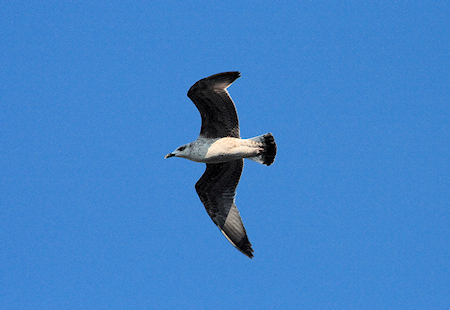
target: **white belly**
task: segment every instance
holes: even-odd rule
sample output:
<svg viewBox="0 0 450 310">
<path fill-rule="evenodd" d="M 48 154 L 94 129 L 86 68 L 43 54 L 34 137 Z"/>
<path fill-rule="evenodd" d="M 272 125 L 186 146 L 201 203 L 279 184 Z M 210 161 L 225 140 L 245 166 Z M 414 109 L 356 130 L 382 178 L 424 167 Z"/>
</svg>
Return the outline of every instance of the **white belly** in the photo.
<svg viewBox="0 0 450 310">
<path fill-rule="evenodd" d="M 226 137 L 218 140 L 211 144 L 203 158 L 202 162 L 209 163 L 215 163 L 226 162 L 234 160 L 239 159 L 256 156 L 262 149 L 259 144 L 251 140 Z"/>
</svg>

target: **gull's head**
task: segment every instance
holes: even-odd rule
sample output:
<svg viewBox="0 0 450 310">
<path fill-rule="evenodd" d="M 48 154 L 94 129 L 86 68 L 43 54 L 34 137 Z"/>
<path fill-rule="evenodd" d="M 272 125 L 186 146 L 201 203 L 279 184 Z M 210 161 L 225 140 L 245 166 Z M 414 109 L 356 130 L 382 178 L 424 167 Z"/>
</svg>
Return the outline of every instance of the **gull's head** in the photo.
<svg viewBox="0 0 450 310">
<path fill-rule="evenodd" d="M 176 150 L 168 154 L 164 157 L 166 159 L 172 157 L 178 157 L 187 158 L 190 154 L 190 144 L 186 144 L 177 148 Z"/>
</svg>

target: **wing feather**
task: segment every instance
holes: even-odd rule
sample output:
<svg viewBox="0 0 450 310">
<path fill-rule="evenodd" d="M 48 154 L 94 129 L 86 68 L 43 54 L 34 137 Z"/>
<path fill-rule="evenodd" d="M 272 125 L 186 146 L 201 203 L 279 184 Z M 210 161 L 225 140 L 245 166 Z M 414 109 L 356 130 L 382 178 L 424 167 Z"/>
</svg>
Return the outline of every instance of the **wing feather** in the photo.
<svg viewBox="0 0 450 310">
<path fill-rule="evenodd" d="M 187 94 L 196 106 L 201 114 L 202 123 L 200 136 L 207 138 L 232 137 L 240 138 L 238 117 L 234 103 L 226 89 L 240 76 L 240 72 L 223 72 L 200 80 L 191 87 Z"/>
<path fill-rule="evenodd" d="M 205 172 L 196 184 L 196 190 L 210 217 L 229 241 L 244 254 L 251 258 L 253 257 L 253 250 L 247 235 L 238 210 L 235 204 L 235 191 L 239 181 L 243 168 L 243 160 L 239 159 L 234 161 L 216 164 L 208 164 Z"/>
</svg>

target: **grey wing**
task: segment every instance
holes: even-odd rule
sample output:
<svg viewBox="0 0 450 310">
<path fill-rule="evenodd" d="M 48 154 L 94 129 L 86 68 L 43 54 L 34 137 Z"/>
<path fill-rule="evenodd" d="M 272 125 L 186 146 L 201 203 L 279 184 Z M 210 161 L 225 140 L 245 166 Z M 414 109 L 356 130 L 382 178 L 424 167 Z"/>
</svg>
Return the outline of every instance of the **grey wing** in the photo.
<svg viewBox="0 0 450 310">
<path fill-rule="evenodd" d="M 235 106 L 226 89 L 240 76 L 240 72 L 224 72 L 200 80 L 193 85 L 188 92 L 188 96 L 194 103 L 200 112 L 202 121 L 200 136 L 208 138 L 229 137 L 240 138 L 238 118 Z"/>
<path fill-rule="evenodd" d="M 208 164 L 205 172 L 195 186 L 198 194 L 208 213 L 214 222 L 229 241 L 239 250 L 248 257 L 253 258 L 253 250 L 248 238 L 239 213 L 235 204 L 235 191 L 239 181 L 243 168 L 243 160 L 239 159 L 234 161 L 216 164 Z"/>
</svg>

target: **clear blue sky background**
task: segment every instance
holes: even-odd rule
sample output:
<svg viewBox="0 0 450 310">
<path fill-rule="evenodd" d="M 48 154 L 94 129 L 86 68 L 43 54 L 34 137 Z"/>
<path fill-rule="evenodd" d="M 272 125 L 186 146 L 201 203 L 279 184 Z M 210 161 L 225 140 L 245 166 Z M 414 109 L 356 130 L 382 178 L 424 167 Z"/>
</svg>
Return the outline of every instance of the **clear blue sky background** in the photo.
<svg viewBox="0 0 450 310">
<path fill-rule="evenodd" d="M 94 1 L 4 1 L 0 2 L 0 309 L 225 309 L 449 309 L 450 303 L 450 1 L 343 1 L 189 1 L 132 1 L 111 3 Z M 200 115 L 185 93 L 195 81 L 215 73 L 241 70 L 242 76 L 229 89 L 238 109 L 243 138 L 272 132 L 278 144 L 278 156 L 271 168 L 247 161 L 237 193 L 237 204 L 255 251 L 254 260 L 248 259 L 227 242 L 208 216 L 193 187 L 204 171 L 204 165 L 177 158 L 164 160 L 164 155 L 199 135 Z"/>
</svg>

